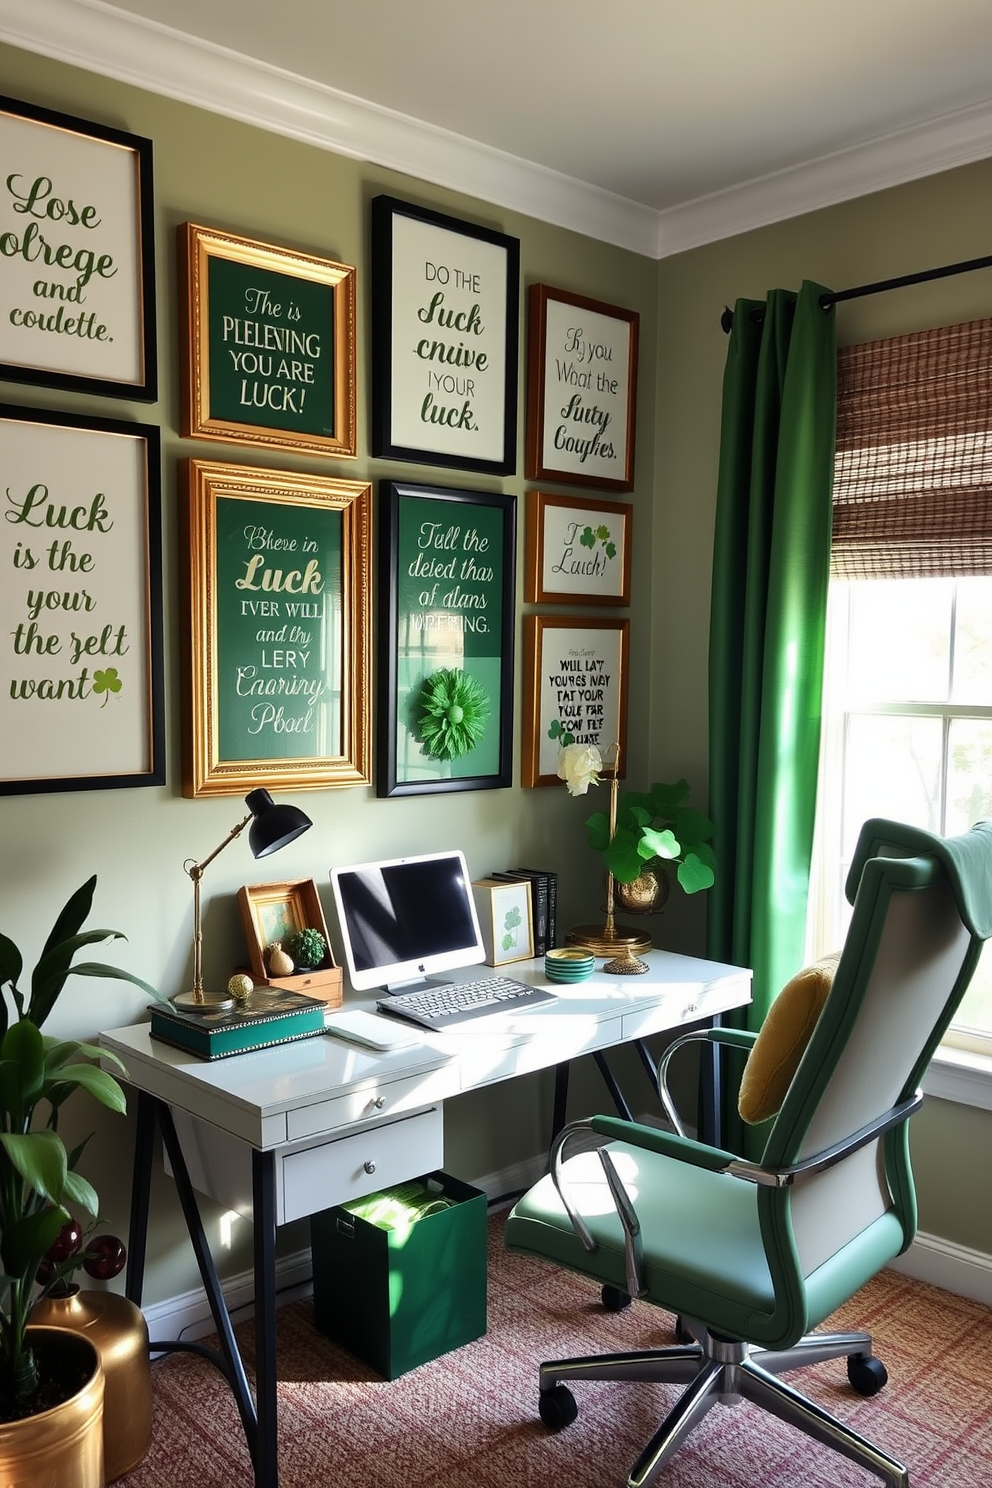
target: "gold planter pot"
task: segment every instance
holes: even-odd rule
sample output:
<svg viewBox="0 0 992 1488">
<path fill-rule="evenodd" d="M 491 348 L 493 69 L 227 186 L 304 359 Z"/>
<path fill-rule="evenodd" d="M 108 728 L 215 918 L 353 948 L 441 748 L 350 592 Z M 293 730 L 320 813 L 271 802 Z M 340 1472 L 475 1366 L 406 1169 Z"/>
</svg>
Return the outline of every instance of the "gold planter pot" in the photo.
<svg viewBox="0 0 992 1488">
<path fill-rule="evenodd" d="M 58 1346 L 82 1354 L 93 1366 L 88 1383 L 77 1394 L 58 1406 L 22 1420 L 0 1423 L 0 1483 L 7 1485 L 42 1485 L 46 1488 L 104 1488 L 103 1422 L 104 1378 L 97 1349 L 87 1338 L 63 1329 L 29 1327 L 29 1333 L 34 1339 L 44 1334 L 49 1341 L 56 1339 Z"/>
<path fill-rule="evenodd" d="M 104 1437 L 105 1481 L 110 1484 L 141 1462 L 150 1448 L 152 1423 L 151 1382 L 147 1327 L 142 1311 L 126 1298 L 110 1291 L 75 1291 L 67 1297 L 46 1297 L 32 1309 L 31 1322 L 70 1330 L 87 1338 L 98 1350 L 105 1379 Z"/>
</svg>

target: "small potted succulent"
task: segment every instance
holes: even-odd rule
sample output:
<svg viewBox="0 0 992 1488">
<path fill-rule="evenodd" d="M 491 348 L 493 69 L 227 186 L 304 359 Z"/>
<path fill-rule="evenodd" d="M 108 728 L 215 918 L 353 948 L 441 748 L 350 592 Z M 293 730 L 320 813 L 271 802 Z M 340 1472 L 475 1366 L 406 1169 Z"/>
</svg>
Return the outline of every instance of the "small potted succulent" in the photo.
<svg viewBox="0 0 992 1488">
<path fill-rule="evenodd" d="M 308 972 L 319 968 L 323 963 L 327 948 L 325 938 L 319 930 L 307 927 L 295 932 L 290 938 L 288 944 L 289 952 L 297 972 Z"/>
<path fill-rule="evenodd" d="M 58 1127 L 63 1105 L 76 1090 L 85 1090 L 109 1110 L 124 1112 L 125 1098 L 121 1085 L 97 1061 L 120 1062 L 93 1044 L 48 1037 L 42 1030 L 70 975 L 126 980 L 157 1000 L 162 994 L 139 978 L 115 966 L 92 962 L 72 964 L 77 951 L 89 944 L 125 937 L 110 929 L 81 929 L 91 909 L 96 880 L 95 875 L 73 894 L 57 918 L 30 979 L 29 994 L 18 986 L 24 969 L 21 952 L 11 939 L 0 933 L 0 1325 L 0 1448 L 6 1468 L 18 1451 L 17 1432 L 33 1443 L 27 1450 L 38 1452 L 37 1431 L 42 1429 L 41 1411 L 51 1421 L 54 1482 L 62 1483 L 53 1458 L 70 1445 L 65 1424 L 56 1424 L 56 1407 L 70 1409 L 76 1390 L 86 1395 L 99 1371 L 88 1358 L 93 1346 L 84 1341 L 81 1365 L 77 1337 L 59 1330 L 28 1328 L 28 1315 L 33 1303 L 64 1283 L 81 1262 L 84 1250 L 71 1246 L 61 1255 L 58 1243 L 74 1220 L 91 1229 L 98 1222 L 99 1202 L 94 1188 L 76 1169 L 87 1142 L 67 1151 Z M 68 1482 L 102 1484 L 102 1457 L 94 1479 L 92 1462 Z M 78 1362 L 65 1368 L 66 1384 L 60 1387 L 58 1377 L 69 1354 Z M 96 1396 L 97 1434 L 100 1429 L 102 1378 Z M 85 1452 L 85 1437 L 80 1435 L 79 1449 Z"/>
</svg>

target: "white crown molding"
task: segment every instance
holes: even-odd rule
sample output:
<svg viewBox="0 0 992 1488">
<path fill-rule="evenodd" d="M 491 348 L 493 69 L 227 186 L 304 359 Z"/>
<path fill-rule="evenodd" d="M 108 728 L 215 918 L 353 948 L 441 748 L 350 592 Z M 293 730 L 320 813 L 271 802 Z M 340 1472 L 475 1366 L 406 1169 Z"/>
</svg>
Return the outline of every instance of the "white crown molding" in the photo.
<svg viewBox="0 0 992 1488">
<path fill-rule="evenodd" d="M 812 161 L 680 205 L 659 214 L 659 235 L 655 256 L 661 258 L 992 156 L 992 100 Z"/>
<path fill-rule="evenodd" d="M 398 113 L 361 100 L 93 0 L 0 0 L 0 40 L 351 158 L 368 161 L 654 258 L 657 236 L 657 212 L 642 205 Z"/>
<path fill-rule="evenodd" d="M 208 43 L 93 0 L 0 0 L 0 41 L 353 158 L 373 163 L 655 259 L 659 259 L 879 190 L 982 159 L 992 154 L 992 101 L 660 212 L 596 187 Z"/>
</svg>

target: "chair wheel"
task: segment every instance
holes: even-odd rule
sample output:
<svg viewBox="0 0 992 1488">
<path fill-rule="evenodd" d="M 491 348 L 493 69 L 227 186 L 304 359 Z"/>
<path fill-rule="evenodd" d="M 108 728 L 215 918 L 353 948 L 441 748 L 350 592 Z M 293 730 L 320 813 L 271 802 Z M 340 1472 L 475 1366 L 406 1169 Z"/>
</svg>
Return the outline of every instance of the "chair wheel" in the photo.
<svg viewBox="0 0 992 1488">
<path fill-rule="evenodd" d="M 683 1320 L 681 1316 L 677 1316 L 675 1320 L 674 1329 L 674 1333 L 677 1341 L 684 1346 L 696 1342 L 695 1336 L 690 1330 L 685 1327 Z"/>
<path fill-rule="evenodd" d="M 881 1360 L 872 1355 L 857 1354 L 849 1356 L 847 1362 L 847 1371 L 849 1382 L 856 1392 L 862 1396 L 869 1397 L 878 1393 L 886 1384 L 888 1380 L 887 1370 Z"/>
<path fill-rule="evenodd" d="M 608 1311 L 616 1313 L 623 1311 L 631 1305 L 631 1297 L 626 1291 L 610 1284 L 604 1284 L 601 1290 L 601 1301 L 604 1308 Z"/>
<path fill-rule="evenodd" d="M 577 1418 L 577 1406 L 573 1395 L 567 1387 L 560 1384 L 540 1393 L 539 1400 L 539 1414 L 545 1425 L 553 1430 L 559 1430 L 571 1424 Z"/>
</svg>

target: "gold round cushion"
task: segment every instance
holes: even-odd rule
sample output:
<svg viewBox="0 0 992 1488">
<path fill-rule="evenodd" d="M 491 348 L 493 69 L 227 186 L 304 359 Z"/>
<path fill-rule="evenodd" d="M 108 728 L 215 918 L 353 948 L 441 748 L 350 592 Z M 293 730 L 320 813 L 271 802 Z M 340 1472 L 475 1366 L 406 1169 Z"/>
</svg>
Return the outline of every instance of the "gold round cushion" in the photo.
<svg viewBox="0 0 992 1488">
<path fill-rule="evenodd" d="M 775 1115 L 780 1108 L 799 1064 L 831 987 L 839 955 L 831 955 L 800 971 L 787 983 L 771 1006 L 747 1059 L 738 1094 L 738 1108 L 741 1119 L 750 1124 L 757 1124 Z"/>
</svg>

